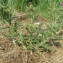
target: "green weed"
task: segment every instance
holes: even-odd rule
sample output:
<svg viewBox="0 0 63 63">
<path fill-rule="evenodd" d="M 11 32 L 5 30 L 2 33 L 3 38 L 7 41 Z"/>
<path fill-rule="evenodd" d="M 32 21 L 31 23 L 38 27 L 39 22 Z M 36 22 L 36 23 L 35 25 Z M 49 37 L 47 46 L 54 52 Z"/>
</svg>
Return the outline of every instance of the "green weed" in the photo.
<svg viewBox="0 0 63 63">
<path fill-rule="evenodd" d="M 51 46 L 56 45 L 54 46 L 58 46 L 60 44 L 58 43 L 53 42 L 55 41 L 51 41 L 53 38 L 58 39 L 62 38 L 60 36 L 56 34 L 57 30 L 58 32 L 60 28 L 63 28 L 63 23 L 60 18 L 61 18 L 60 8 L 59 3 L 60 5 L 60 0 L 54 0 L 56 1 L 51 0 L 53 1 L 47 0 L 38 0 L 40 1 L 36 0 L 32 0 L 32 2 L 27 0 L 26 1 L 24 0 L 12 0 L 14 1 L 10 0 L 3 0 L 5 1 L 1 0 L 0 1 L 0 7 L 1 5 L 0 10 L 0 14 L 2 19 L 6 21 L 10 24 L 11 24 L 12 18 L 12 10 L 16 10 L 15 9 L 19 11 L 23 11 L 25 10 L 30 17 L 30 23 L 26 23 L 26 24 L 25 26 L 21 24 L 20 23 L 21 28 L 20 31 L 17 31 L 19 26 L 18 22 L 15 22 L 14 25 L 10 25 L 9 28 L 9 35 L 3 34 L 8 37 L 12 40 L 15 45 L 21 47 L 21 46 L 26 49 L 34 51 L 38 50 L 41 51 L 49 51 Z M 40 13 L 44 16 L 51 19 L 53 21 L 49 24 L 51 25 L 47 25 L 46 23 L 46 29 L 43 30 L 42 28 L 42 24 L 39 24 L 37 27 L 34 23 L 36 22 L 36 20 L 40 14 Z M 1 3 L 2 1 L 2 5 Z"/>
</svg>

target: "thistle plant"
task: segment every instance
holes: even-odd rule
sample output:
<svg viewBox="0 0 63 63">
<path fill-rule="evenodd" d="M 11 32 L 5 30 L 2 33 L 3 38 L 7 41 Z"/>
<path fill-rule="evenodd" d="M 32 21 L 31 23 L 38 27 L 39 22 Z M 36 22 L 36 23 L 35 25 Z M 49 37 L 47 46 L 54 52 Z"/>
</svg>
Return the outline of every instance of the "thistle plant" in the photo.
<svg viewBox="0 0 63 63">
<path fill-rule="evenodd" d="M 51 40 L 53 37 L 57 37 L 56 40 L 58 38 L 57 35 L 56 36 L 56 32 L 59 28 L 58 25 L 59 25 L 56 21 L 53 23 L 49 25 L 47 25 L 47 27 L 44 31 L 42 28 L 42 24 L 37 25 L 39 26 L 34 25 L 35 21 L 36 20 L 38 16 L 35 12 L 33 8 L 33 6 L 31 2 L 30 1 L 30 5 L 28 10 L 28 14 L 30 17 L 30 23 L 26 23 L 25 27 L 24 25 L 22 25 L 21 30 L 21 31 L 17 33 L 19 34 L 14 37 L 17 37 L 15 44 L 20 47 L 21 46 L 22 46 L 26 49 L 33 50 L 31 51 L 35 51 L 38 50 L 36 51 L 41 50 L 39 51 L 43 50 L 41 51 L 45 50 L 43 51 L 49 51 L 51 46 L 56 45 L 54 44 L 57 44 L 52 41 Z M 49 39 L 50 41 L 48 42 Z M 56 26 L 56 24 L 57 24 L 57 25 Z M 22 29 L 22 27 L 23 27 L 23 28 Z M 16 27 L 16 29 L 17 29 L 17 28 Z M 17 42 L 17 43 L 16 44 L 16 42 Z"/>
<path fill-rule="evenodd" d="M 58 11 L 56 13 L 55 2 L 53 8 L 54 8 L 51 12 L 55 13 L 53 15 L 53 20 L 55 20 L 51 23 L 49 24 L 51 25 L 47 25 L 46 23 L 46 29 L 43 30 L 42 28 L 42 24 L 40 24 L 37 26 L 35 25 L 36 19 L 37 19 L 39 15 L 37 14 L 36 10 L 33 6 L 32 2 L 29 2 L 29 7 L 27 9 L 27 13 L 30 17 L 30 23 L 25 23 L 25 25 L 23 24 L 19 24 L 19 26 L 17 22 L 14 23 L 14 25 L 10 25 L 9 28 L 9 33 L 11 34 L 7 35 L 11 40 L 12 38 L 13 43 L 17 46 L 21 47 L 21 46 L 26 49 L 34 51 L 38 50 L 36 51 L 40 50 L 38 51 L 49 51 L 51 46 L 52 46 L 56 44 L 54 41 L 52 41 L 50 40 L 54 38 L 57 39 L 59 38 L 57 34 L 56 33 L 62 26 L 62 24 L 60 20 L 60 14 L 58 12 L 59 12 L 59 8 Z M 7 14 L 3 13 L 6 14 L 1 16 L 5 16 L 7 15 L 7 17 L 3 18 L 5 17 L 2 18 L 5 19 L 10 23 L 8 24 L 11 24 L 11 20 L 10 19 L 12 18 L 12 14 L 11 16 L 10 13 Z M 7 8 L 5 5 L 3 9 L 6 10 Z M 22 27 L 21 28 L 18 32 L 18 27 Z M 1 11 L 2 13 L 5 11 Z M 10 18 L 8 19 L 7 20 L 8 17 Z M 41 2 L 41 0 L 39 1 Z M 43 1 L 45 0 L 42 0 Z M 46 4 L 46 1 L 45 2 Z M 10 17 L 9 16 L 10 15 Z"/>
<path fill-rule="evenodd" d="M 26 31 L 26 33 L 24 33 L 24 28 L 23 30 L 20 35 L 20 32 L 19 35 L 20 38 L 17 39 L 19 39 L 19 43 L 24 46 L 27 48 L 25 49 L 29 49 L 33 51 L 38 50 L 46 50 L 46 51 L 50 50 L 50 48 L 53 44 L 52 45 L 53 41 L 52 43 L 50 42 L 48 43 L 47 41 L 51 39 L 51 38 L 55 36 L 56 32 L 55 34 L 56 30 L 52 28 L 55 27 L 52 23 L 50 26 L 48 24 L 47 27 L 44 31 L 42 28 L 42 24 L 37 25 L 39 26 L 34 25 L 35 21 L 35 17 L 37 20 L 38 15 L 36 15 L 34 10 L 33 7 L 32 3 L 30 1 L 30 5 L 28 10 L 28 14 L 30 17 L 30 23 L 26 23 L 25 27 L 24 27 Z M 55 22 L 55 24 L 56 24 L 56 23 Z M 51 27 L 51 25 L 52 25 L 52 26 Z"/>
</svg>

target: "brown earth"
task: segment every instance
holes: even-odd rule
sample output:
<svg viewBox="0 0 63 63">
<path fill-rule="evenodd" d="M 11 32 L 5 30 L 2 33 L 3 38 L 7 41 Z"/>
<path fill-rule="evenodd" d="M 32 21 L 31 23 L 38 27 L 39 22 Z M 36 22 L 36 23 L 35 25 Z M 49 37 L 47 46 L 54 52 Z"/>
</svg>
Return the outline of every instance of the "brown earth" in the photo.
<svg viewBox="0 0 63 63">
<path fill-rule="evenodd" d="M 63 40 L 56 40 L 56 41 L 59 41 L 61 43 L 61 46 L 59 47 L 52 46 L 51 49 L 52 51 L 50 53 L 49 52 L 41 52 L 41 54 L 37 54 L 34 52 L 28 50 L 25 50 L 21 48 L 18 48 L 18 47 L 14 46 L 13 42 L 7 38 L 2 35 L 2 33 L 8 33 L 8 29 L 7 28 L 5 28 L 7 26 L 4 23 L 0 23 L 0 28 L 2 28 L 3 27 L 4 29 L 0 29 L 0 63 L 63 63 Z M 24 17 L 24 19 L 21 18 L 22 16 L 20 17 L 19 15 L 16 20 L 13 21 L 16 21 L 19 20 L 19 22 L 21 22 L 22 24 L 24 24 L 24 22 L 29 22 L 29 18 L 26 16 L 26 18 Z M 46 27 L 45 23 L 48 23 L 47 19 L 44 18 L 43 17 L 38 17 L 37 22 L 43 23 L 44 25 L 43 26 Z M 19 17 L 20 17 L 20 18 Z M 21 19 L 20 18 L 21 18 Z"/>
</svg>

